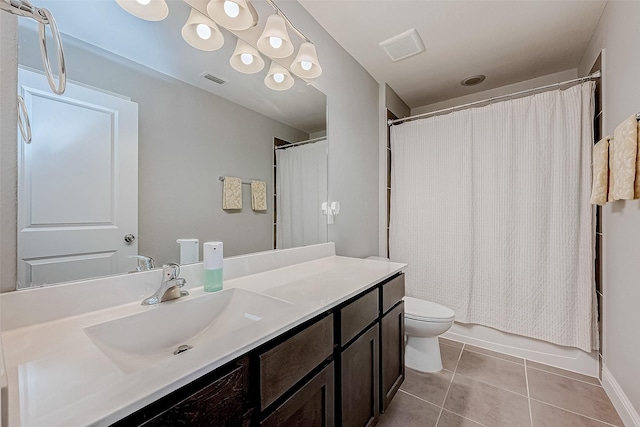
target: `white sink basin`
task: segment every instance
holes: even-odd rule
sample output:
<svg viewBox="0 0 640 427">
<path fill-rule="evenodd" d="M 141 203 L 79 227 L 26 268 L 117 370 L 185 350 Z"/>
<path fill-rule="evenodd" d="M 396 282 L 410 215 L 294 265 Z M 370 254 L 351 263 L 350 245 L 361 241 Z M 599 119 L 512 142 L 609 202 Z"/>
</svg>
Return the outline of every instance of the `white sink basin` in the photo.
<svg viewBox="0 0 640 427">
<path fill-rule="evenodd" d="M 286 308 L 292 306 L 288 302 L 246 290 L 236 288 L 196 297 L 188 297 L 150 307 L 147 311 L 108 321 L 85 328 L 86 333 L 102 352 L 126 373 L 131 373 L 164 359 L 174 357 L 174 351 L 181 345 L 197 346 L 201 342 L 217 338 L 250 327 L 263 319 L 277 316 Z"/>
</svg>

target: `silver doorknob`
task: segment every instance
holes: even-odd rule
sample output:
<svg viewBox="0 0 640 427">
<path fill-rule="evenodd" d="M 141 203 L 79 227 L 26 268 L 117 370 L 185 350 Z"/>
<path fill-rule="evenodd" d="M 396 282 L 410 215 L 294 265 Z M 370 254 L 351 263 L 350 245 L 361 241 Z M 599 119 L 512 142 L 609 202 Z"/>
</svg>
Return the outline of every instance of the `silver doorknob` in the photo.
<svg viewBox="0 0 640 427">
<path fill-rule="evenodd" d="M 124 237 L 124 241 L 127 243 L 131 243 L 135 240 L 135 236 L 132 234 L 126 234 Z"/>
</svg>

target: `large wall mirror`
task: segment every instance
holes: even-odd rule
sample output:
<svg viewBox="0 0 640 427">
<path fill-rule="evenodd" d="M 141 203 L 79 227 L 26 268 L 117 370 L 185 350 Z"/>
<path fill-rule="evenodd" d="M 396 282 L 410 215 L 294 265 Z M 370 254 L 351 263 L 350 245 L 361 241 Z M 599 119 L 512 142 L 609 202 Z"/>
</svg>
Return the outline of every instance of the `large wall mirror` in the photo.
<svg viewBox="0 0 640 427">
<path fill-rule="evenodd" d="M 309 84 L 297 78 L 292 89 L 274 92 L 263 83 L 269 65 L 256 75 L 238 73 L 228 64 L 238 38 L 222 29 L 226 43 L 214 53 L 194 49 L 183 40 L 180 32 L 192 8 L 183 1 L 169 1 L 169 16 L 162 22 L 143 21 L 128 14 L 113 1 L 41 0 L 37 6 L 51 9 L 63 34 L 68 80 L 67 92 L 60 96 L 52 94 L 43 75 L 36 26 L 28 20 L 19 20 L 19 94 L 24 98 L 32 123 L 32 143 L 18 140 L 18 289 L 136 271 L 139 264 L 136 255 L 151 257 L 159 268 L 163 262 L 181 262 L 180 240 L 198 239 L 198 258 L 183 252 L 184 262 L 200 261 L 204 241 L 223 241 L 225 257 L 267 250 L 327 242 L 326 218 L 321 211 L 327 192 L 326 96 Z M 223 182 L 218 177 L 239 177 L 242 181 L 242 209 L 223 210 Z M 267 183 L 267 210 L 252 210 L 251 180 Z M 255 2 L 259 17 L 261 27 L 272 12 L 267 3 Z"/>
</svg>

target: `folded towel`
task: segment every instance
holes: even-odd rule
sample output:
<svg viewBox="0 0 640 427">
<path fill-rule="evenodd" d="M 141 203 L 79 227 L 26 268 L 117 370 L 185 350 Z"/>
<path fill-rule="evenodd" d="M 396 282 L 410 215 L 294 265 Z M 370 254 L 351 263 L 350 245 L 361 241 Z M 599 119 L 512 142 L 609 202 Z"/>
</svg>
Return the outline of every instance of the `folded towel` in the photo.
<svg viewBox="0 0 640 427">
<path fill-rule="evenodd" d="M 251 181 L 251 193 L 252 209 L 255 211 L 267 211 L 266 183 L 262 181 Z"/>
<path fill-rule="evenodd" d="M 633 199 L 635 195 L 636 166 L 637 162 L 638 144 L 638 124 L 634 114 L 615 128 L 613 140 L 609 143 L 610 167 L 609 201 L 625 199 Z"/>
<path fill-rule="evenodd" d="M 591 204 L 603 205 L 607 203 L 608 186 L 609 164 L 609 137 L 605 137 L 596 144 L 593 148 L 593 167 Z"/>
<path fill-rule="evenodd" d="M 223 183 L 223 209 L 226 210 L 242 209 L 242 182 L 240 178 L 232 177 L 225 177 Z"/>
</svg>

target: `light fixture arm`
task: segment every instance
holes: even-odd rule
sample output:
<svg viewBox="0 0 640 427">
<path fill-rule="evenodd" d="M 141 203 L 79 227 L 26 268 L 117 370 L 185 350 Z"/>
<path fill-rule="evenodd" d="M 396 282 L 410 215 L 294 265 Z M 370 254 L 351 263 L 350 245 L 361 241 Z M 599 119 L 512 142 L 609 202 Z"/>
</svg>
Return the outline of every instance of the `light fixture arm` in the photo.
<svg viewBox="0 0 640 427">
<path fill-rule="evenodd" d="M 309 39 L 300 31 L 295 27 L 289 19 L 282 11 L 273 1 L 274 0 L 265 0 L 276 12 L 277 14 L 281 16 L 293 31 L 301 38 L 305 41 L 309 43 L 312 43 L 310 39 Z"/>
</svg>

